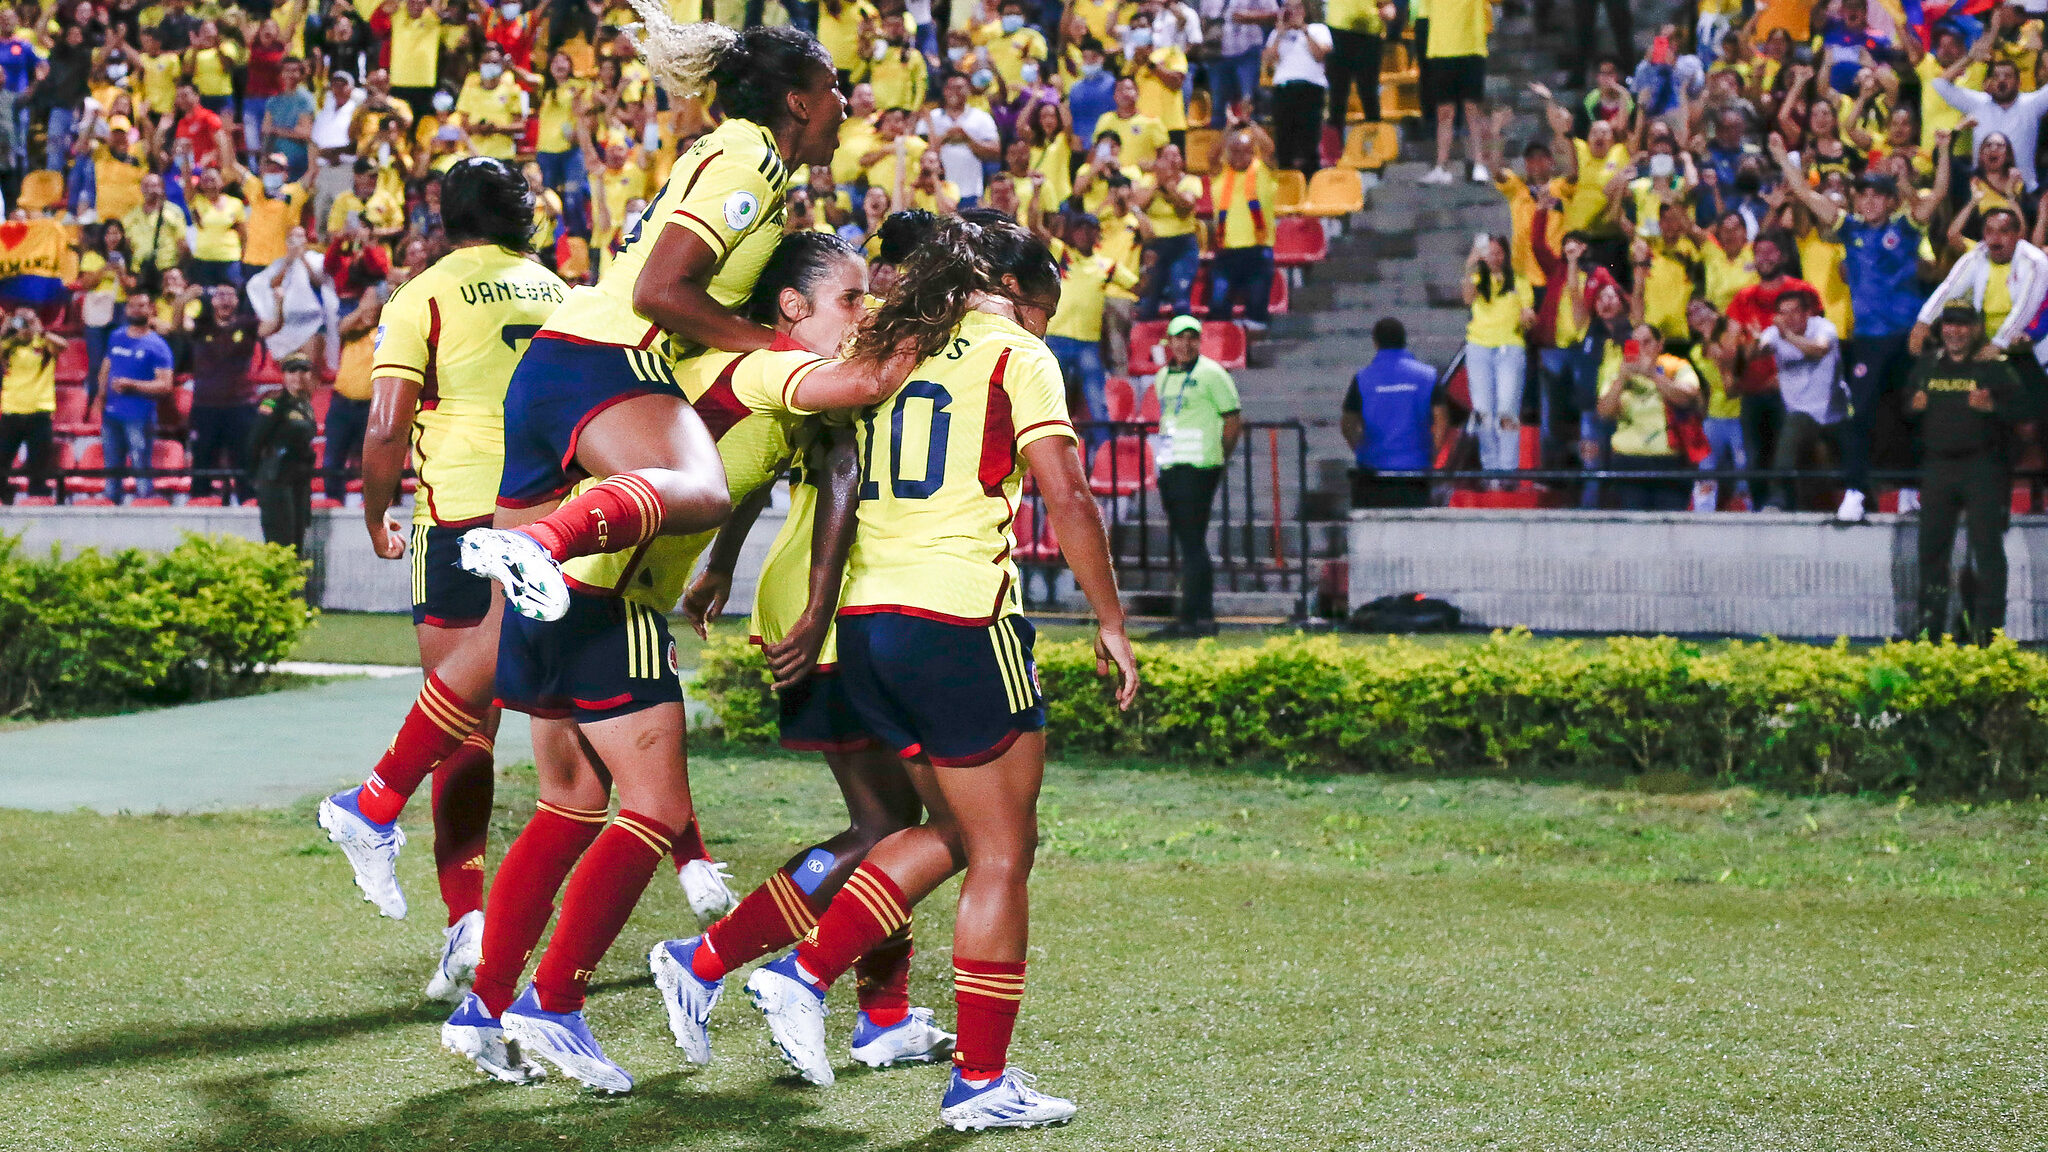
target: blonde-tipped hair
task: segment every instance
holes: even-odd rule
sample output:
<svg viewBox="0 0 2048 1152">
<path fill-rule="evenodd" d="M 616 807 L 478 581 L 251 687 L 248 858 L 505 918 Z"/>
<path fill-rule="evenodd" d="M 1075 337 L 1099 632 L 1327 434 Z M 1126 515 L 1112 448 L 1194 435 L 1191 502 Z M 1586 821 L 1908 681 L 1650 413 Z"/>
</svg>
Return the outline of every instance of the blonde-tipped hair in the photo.
<svg viewBox="0 0 2048 1152">
<path fill-rule="evenodd" d="M 678 23 L 672 16 L 663 0 L 630 0 L 641 21 L 636 30 L 627 32 L 651 71 L 676 99 L 687 100 L 705 97 L 712 74 L 725 54 L 741 39 L 738 31 L 712 22 Z"/>
</svg>

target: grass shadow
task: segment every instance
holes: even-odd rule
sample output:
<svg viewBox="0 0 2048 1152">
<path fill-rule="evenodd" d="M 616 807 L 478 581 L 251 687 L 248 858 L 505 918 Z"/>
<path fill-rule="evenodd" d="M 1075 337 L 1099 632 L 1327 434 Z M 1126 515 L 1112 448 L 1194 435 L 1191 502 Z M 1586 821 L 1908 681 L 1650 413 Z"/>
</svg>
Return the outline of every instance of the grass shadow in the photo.
<svg viewBox="0 0 2048 1152">
<path fill-rule="evenodd" d="M 430 1023 L 446 1018 L 446 1005 L 423 1004 L 358 1013 L 318 1016 L 259 1024 L 133 1025 L 98 1031 L 66 1045 L 0 1058 L 0 1075 L 67 1071 L 214 1055 L 248 1053 L 306 1043 L 321 1043 L 356 1034 Z"/>
</svg>

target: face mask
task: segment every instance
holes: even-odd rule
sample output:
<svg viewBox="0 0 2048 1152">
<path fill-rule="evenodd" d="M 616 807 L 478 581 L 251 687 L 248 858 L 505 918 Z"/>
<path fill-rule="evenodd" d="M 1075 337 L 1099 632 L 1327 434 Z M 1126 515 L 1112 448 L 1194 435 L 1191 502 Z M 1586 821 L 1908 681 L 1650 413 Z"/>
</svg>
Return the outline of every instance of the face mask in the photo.
<svg viewBox="0 0 2048 1152">
<path fill-rule="evenodd" d="M 1080 66 L 1080 76 L 1084 79 L 1092 79 L 1101 73 L 1103 67 L 1099 64 L 1092 64 L 1084 62 Z"/>
<path fill-rule="evenodd" d="M 432 104 L 436 112 L 444 115 L 452 111 L 455 101 L 451 94 L 441 91 L 437 91 L 432 98 Z"/>
<path fill-rule="evenodd" d="M 128 66 L 125 62 L 109 63 L 106 70 L 109 80 L 118 83 L 128 75 Z"/>
<path fill-rule="evenodd" d="M 880 62 L 886 59 L 890 46 L 886 41 L 878 40 L 873 47 L 871 55 L 874 61 Z"/>
<path fill-rule="evenodd" d="M 970 85 L 977 90 L 986 88 L 992 84 L 994 78 L 992 70 L 987 69 L 979 69 L 970 76 Z"/>
<path fill-rule="evenodd" d="M 1012 35 L 1021 30 L 1025 22 L 1021 15 L 1013 14 L 1008 14 L 1001 17 L 1001 27 L 1004 35 Z"/>
<path fill-rule="evenodd" d="M 484 63 L 479 66 L 479 77 L 487 83 L 495 82 L 503 71 L 502 65 L 493 63 Z"/>
<path fill-rule="evenodd" d="M 1649 159 L 1649 171 L 1652 177 L 1663 178 L 1671 176 L 1675 169 L 1675 161 L 1671 155 L 1662 153 L 1654 153 Z"/>
<path fill-rule="evenodd" d="M 520 15 L 520 7 L 516 4 L 505 4 L 500 8 L 501 16 L 507 21 L 516 21 Z"/>
<path fill-rule="evenodd" d="M 1130 46 L 1140 48 L 1149 47 L 1152 43 L 1152 31 L 1148 28 L 1137 28 L 1130 31 L 1127 38 L 1127 42 Z"/>
<path fill-rule="evenodd" d="M 280 173 L 265 173 L 262 177 L 262 181 L 266 194 L 274 197 L 281 191 L 284 185 L 284 176 Z"/>
<path fill-rule="evenodd" d="M 957 64 L 965 58 L 968 49 L 961 47 L 955 46 L 947 48 L 947 57 L 950 62 Z"/>
<path fill-rule="evenodd" d="M 1020 74 L 1022 82 L 1027 85 L 1032 85 L 1037 83 L 1039 79 L 1039 68 L 1036 62 L 1026 62 L 1021 65 Z"/>
<path fill-rule="evenodd" d="M 1114 161 L 1114 152 L 1108 143 L 1098 145 L 1095 151 L 1095 159 L 1099 162 L 1109 163 Z"/>
</svg>

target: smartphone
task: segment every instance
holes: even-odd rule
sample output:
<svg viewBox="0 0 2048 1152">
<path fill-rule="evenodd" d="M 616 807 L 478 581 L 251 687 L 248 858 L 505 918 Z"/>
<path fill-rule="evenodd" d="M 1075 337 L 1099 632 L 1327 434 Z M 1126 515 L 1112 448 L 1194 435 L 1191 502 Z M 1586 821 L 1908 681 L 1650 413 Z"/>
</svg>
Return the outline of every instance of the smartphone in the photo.
<svg viewBox="0 0 2048 1152">
<path fill-rule="evenodd" d="M 1628 339 L 1623 343 L 1623 351 L 1625 359 L 1633 360 L 1639 357 L 1641 350 L 1640 340 Z"/>
</svg>

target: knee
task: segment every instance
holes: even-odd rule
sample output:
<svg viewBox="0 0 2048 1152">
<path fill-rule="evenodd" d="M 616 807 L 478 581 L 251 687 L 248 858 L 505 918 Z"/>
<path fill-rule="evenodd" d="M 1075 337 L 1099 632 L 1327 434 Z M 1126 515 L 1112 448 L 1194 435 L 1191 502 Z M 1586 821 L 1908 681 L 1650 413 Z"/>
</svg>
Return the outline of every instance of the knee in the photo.
<svg viewBox="0 0 2048 1152">
<path fill-rule="evenodd" d="M 699 531 L 722 524 L 731 514 L 732 502 L 722 467 L 686 470 L 662 470 L 654 481 L 663 503 L 664 522 L 685 533 Z"/>
</svg>

